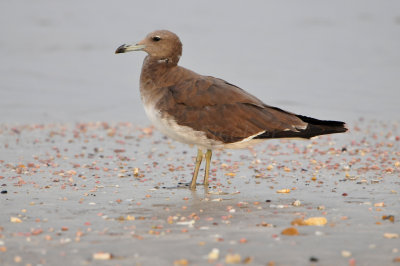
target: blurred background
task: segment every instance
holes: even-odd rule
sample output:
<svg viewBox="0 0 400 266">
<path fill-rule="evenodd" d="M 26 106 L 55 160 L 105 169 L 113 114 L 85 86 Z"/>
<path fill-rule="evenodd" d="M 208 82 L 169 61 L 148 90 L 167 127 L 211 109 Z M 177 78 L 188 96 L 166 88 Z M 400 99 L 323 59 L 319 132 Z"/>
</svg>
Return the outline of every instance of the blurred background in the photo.
<svg viewBox="0 0 400 266">
<path fill-rule="evenodd" d="M 361 117 L 383 120 L 398 119 L 400 111 L 400 2 L 396 0 L 388 1 L 372 1 L 368 0 L 304 1 L 179 1 L 85 0 L 77 1 L 21 0 L 17 1 L 3 0 L 0 5 L 0 123 L 40 123 L 47 122 L 124 121 L 142 125 L 149 124 L 141 104 L 139 92 L 139 78 L 142 62 L 145 56 L 143 52 L 115 55 L 114 50 L 123 43 L 135 43 L 155 29 L 167 29 L 177 33 L 184 45 L 183 55 L 179 64 L 201 74 L 219 77 L 239 86 L 255 95 L 266 103 L 294 112 L 323 119 L 337 119 L 351 122 Z"/>
</svg>

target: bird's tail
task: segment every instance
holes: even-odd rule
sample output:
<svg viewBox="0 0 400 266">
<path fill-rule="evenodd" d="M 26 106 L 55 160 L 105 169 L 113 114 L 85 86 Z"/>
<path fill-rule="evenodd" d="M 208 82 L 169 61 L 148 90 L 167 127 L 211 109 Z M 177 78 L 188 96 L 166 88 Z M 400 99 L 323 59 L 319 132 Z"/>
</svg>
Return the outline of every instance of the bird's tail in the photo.
<svg viewBox="0 0 400 266">
<path fill-rule="evenodd" d="M 340 121 L 336 121 L 320 120 L 300 115 L 295 115 L 304 122 L 308 124 L 306 128 L 295 131 L 287 130 L 289 131 L 267 131 L 262 134 L 255 137 L 256 139 L 277 138 L 302 138 L 309 139 L 315 136 L 329 134 L 346 132 L 348 130 L 345 123 Z"/>
<path fill-rule="evenodd" d="M 315 136 L 329 134 L 338 133 L 342 133 L 348 131 L 348 128 L 347 128 L 345 123 L 340 121 L 319 120 L 317 119 L 304 116 L 300 115 L 295 115 L 299 118 L 304 122 L 308 123 L 308 125 L 306 129 L 305 130 L 301 130 L 300 136 L 298 137 L 306 138 L 310 138 Z"/>
</svg>

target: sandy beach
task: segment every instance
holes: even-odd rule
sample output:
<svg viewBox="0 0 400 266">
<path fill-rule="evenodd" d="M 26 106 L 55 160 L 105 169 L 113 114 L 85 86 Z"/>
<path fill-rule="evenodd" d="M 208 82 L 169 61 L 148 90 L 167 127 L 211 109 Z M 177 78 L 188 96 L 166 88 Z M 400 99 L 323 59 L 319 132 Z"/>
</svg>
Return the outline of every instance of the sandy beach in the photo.
<svg viewBox="0 0 400 266">
<path fill-rule="evenodd" d="M 274 140 L 254 149 L 235 152 L 217 152 L 213 160 L 210 186 L 206 189 L 200 185 L 195 192 L 184 186 L 190 179 L 194 164 L 193 148 L 166 139 L 151 128 L 140 128 L 128 123 L 111 125 L 104 123 L 29 125 L 17 127 L 1 126 L 2 159 L 0 163 L 2 215 L 1 220 L 1 259 L 3 266 L 18 263 L 25 265 L 96 265 L 101 262 L 107 265 L 221 265 L 232 263 L 243 263 L 253 265 L 377 265 L 389 265 L 399 260 L 399 218 L 400 137 L 399 124 L 358 121 L 347 135 L 318 138 L 309 142 L 301 141 Z"/>
<path fill-rule="evenodd" d="M 227 265 L 234 264 L 257 265 L 400 265 L 400 122 L 399 118 L 400 80 L 400 4 L 396 1 L 337 1 L 329 3 L 306 1 L 273 2 L 205 1 L 194 3 L 179 1 L 115 1 L 87 1 L 76 3 L 41 1 L 0 2 L 0 58 L 0 209 L 0 265 Z M 170 140 L 154 129 L 146 117 L 140 99 L 138 83 L 144 52 L 120 57 L 113 52 L 120 44 L 137 42 L 150 31 L 161 28 L 169 29 L 179 34 L 183 43 L 182 65 L 199 73 L 222 78 L 245 89 L 267 103 L 297 113 L 322 119 L 342 120 L 348 122 L 349 132 L 307 140 L 271 140 L 250 149 L 215 151 L 212 159 L 210 187 L 199 185 L 195 192 L 187 188 L 194 166 L 196 148 Z"/>
</svg>

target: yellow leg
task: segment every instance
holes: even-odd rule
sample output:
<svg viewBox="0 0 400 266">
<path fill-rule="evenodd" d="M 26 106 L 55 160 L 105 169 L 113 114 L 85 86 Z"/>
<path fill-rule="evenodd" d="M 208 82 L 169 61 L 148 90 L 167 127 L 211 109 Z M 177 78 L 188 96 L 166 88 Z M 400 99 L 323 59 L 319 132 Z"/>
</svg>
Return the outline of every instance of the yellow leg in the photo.
<svg viewBox="0 0 400 266">
<path fill-rule="evenodd" d="M 195 190 L 196 186 L 196 182 L 199 170 L 202 160 L 203 156 L 202 151 L 201 149 L 198 149 L 198 153 L 197 153 L 195 169 L 193 175 L 190 186 L 190 189 Z"/>
<path fill-rule="evenodd" d="M 204 177 L 204 186 L 208 186 L 209 182 L 209 172 L 211 160 L 212 154 L 212 150 L 210 149 L 208 149 L 205 155 L 206 163 L 206 165 Z"/>
</svg>

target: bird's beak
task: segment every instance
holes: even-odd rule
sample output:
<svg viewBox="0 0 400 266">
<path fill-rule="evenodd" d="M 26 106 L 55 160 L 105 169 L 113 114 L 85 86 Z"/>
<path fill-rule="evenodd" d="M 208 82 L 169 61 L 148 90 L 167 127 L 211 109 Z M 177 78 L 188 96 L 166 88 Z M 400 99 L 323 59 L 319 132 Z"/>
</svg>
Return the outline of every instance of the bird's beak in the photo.
<svg viewBox="0 0 400 266">
<path fill-rule="evenodd" d="M 130 45 L 124 44 L 120 46 L 119 46 L 115 52 L 116 54 L 120 53 L 124 53 L 134 51 L 139 51 L 143 50 L 146 46 L 141 44 Z"/>
</svg>

